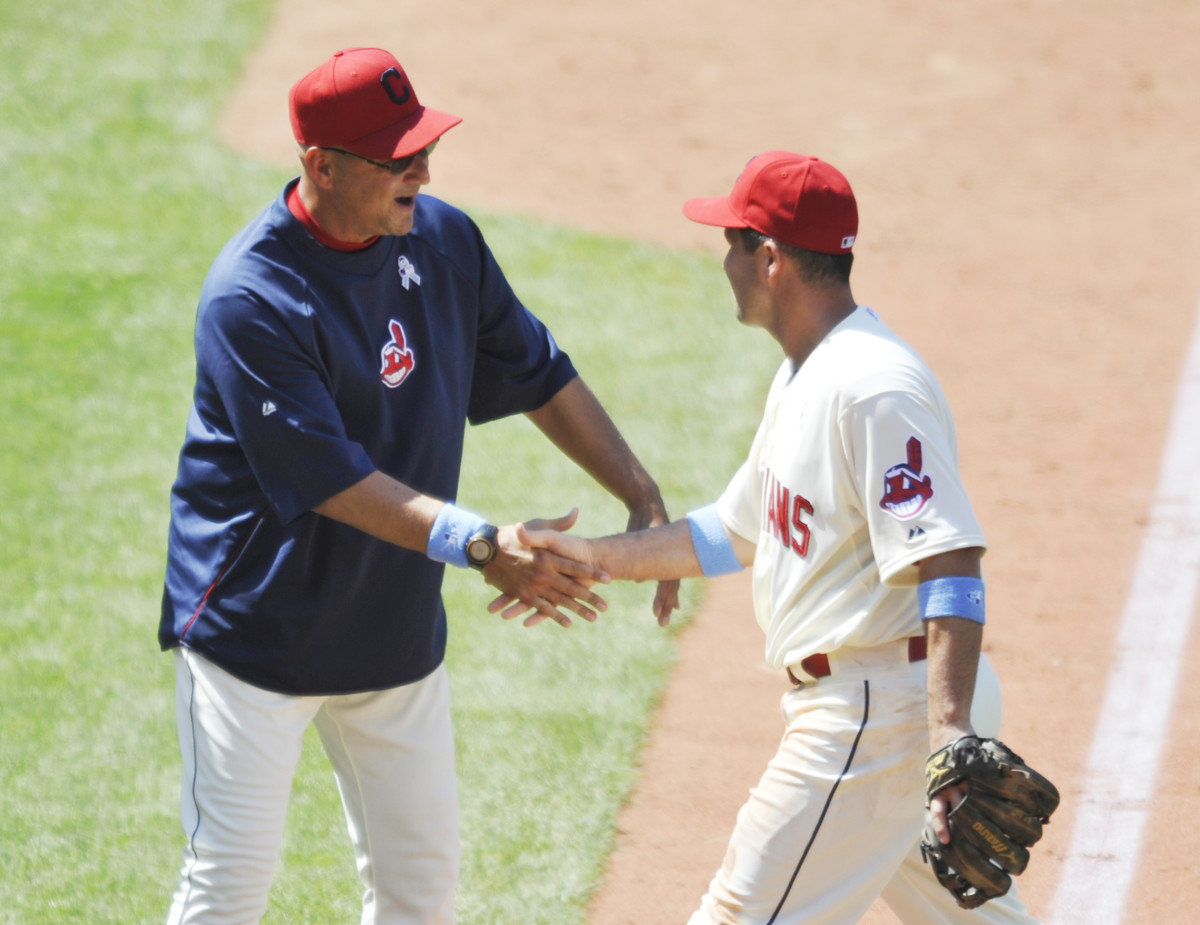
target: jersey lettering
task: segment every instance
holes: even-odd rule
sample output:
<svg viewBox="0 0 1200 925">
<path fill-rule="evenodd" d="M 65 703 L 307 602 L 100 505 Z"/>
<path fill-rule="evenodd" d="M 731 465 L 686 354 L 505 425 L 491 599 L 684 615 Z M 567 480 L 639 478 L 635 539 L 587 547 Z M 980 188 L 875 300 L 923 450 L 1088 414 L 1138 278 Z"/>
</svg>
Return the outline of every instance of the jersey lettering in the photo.
<svg viewBox="0 0 1200 925">
<path fill-rule="evenodd" d="M 814 510 L 811 503 L 797 492 L 792 492 L 777 479 L 769 468 L 766 472 L 765 485 L 767 511 L 766 517 L 771 533 L 786 547 L 802 558 L 806 557 L 812 530 L 802 516 L 806 514 L 812 517 Z"/>
<path fill-rule="evenodd" d="M 789 502 L 789 490 L 772 476 L 773 490 L 774 497 L 771 506 L 771 522 L 773 534 L 785 545 L 790 545 L 790 536 L 788 516 Z"/>
<path fill-rule="evenodd" d="M 809 501 L 797 493 L 793 499 L 792 522 L 793 535 L 790 546 L 800 558 L 806 558 L 811 531 L 809 527 L 803 520 L 801 515 L 806 512 L 810 517 L 814 512 L 813 507 Z"/>
<path fill-rule="evenodd" d="M 407 347 L 405 333 L 401 324 L 394 319 L 389 321 L 389 331 L 392 339 L 381 349 L 381 380 L 390 388 L 397 388 L 415 368 L 415 357 L 412 350 Z"/>
<path fill-rule="evenodd" d="M 920 440 L 915 435 L 906 442 L 907 461 L 888 468 L 884 474 L 884 493 L 878 505 L 900 520 L 908 520 L 920 513 L 934 493 L 930 476 L 922 474 L 923 452 Z"/>
</svg>

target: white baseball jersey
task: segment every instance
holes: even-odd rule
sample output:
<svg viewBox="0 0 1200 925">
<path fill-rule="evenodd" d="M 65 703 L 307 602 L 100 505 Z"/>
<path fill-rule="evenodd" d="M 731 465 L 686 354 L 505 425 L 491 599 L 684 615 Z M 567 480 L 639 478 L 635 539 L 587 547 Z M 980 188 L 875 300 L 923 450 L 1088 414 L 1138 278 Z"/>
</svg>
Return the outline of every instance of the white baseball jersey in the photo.
<svg viewBox="0 0 1200 925">
<path fill-rule="evenodd" d="M 834 651 L 843 646 L 869 647 L 922 632 L 916 592 L 917 562 L 934 554 L 986 544 L 958 474 L 956 436 L 951 412 L 933 373 L 914 351 L 887 328 L 872 310 L 861 306 L 823 340 L 797 370 L 786 358 L 774 380 L 751 452 L 718 501 L 718 514 L 728 530 L 757 544 L 752 577 L 756 617 L 766 636 L 766 659 L 779 670 L 815 653 Z"/>
</svg>

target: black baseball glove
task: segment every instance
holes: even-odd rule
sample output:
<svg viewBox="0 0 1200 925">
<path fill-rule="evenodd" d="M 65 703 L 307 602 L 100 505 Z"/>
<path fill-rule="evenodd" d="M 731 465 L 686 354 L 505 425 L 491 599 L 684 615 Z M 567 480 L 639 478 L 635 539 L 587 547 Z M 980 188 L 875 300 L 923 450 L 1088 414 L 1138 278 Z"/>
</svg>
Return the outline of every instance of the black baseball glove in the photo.
<svg viewBox="0 0 1200 925">
<path fill-rule="evenodd" d="M 940 883 L 952 893 L 960 906 L 970 910 L 1009 891 L 1012 876 L 1024 872 L 1029 859 L 1028 847 L 1037 842 L 1059 801 L 1058 791 L 1050 781 L 1026 765 L 1021 758 L 997 740 L 966 735 L 931 755 L 925 764 L 926 802 L 942 788 L 965 780 L 970 786 L 965 798 L 947 815 L 951 836 L 949 844 L 941 845 L 930 823 L 926 826 L 921 845 L 923 856 L 932 867 Z"/>
</svg>

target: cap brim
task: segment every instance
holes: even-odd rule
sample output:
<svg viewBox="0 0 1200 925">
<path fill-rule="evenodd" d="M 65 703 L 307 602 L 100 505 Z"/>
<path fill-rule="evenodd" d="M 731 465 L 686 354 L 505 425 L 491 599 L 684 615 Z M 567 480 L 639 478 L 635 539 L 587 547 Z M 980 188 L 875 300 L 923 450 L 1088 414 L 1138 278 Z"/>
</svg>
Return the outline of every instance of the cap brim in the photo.
<svg viewBox="0 0 1200 925">
<path fill-rule="evenodd" d="M 344 145 L 346 149 L 363 156 L 384 160 L 405 157 L 423 149 L 447 131 L 462 121 L 461 117 L 422 106 L 402 120 L 374 133 Z"/>
<path fill-rule="evenodd" d="M 705 198 L 696 198 L 686 201 L 683 207 L 683 213 L 689 219 L 698 223 L 726 228 L 741 228 L 748 227 L 748 223 L 733 212 L 730 206 L 729 197 L 709 197 Z"/>
</svg>

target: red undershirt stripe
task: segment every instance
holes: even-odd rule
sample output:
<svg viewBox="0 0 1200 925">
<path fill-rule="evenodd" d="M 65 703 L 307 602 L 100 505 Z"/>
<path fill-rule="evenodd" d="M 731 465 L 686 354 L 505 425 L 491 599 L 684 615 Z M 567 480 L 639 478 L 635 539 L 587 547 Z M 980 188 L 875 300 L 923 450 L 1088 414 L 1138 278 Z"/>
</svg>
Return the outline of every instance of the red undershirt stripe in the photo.
<svg viewBox="0 0 1200 925">
<path fill-rule="evenodd" d="M 319 243 L 332 249 L 345 252 L 352 252 L 365 249 L 370 246 L 378 240 L 378 235 L 362 243 L 342 241 L 331 236 L 320 226 L 305 206 L 299 192 L 299 183 L 289 193 L 287 197 L 287 205 L 291 213 L 300 221 Z"/>
</svg>

